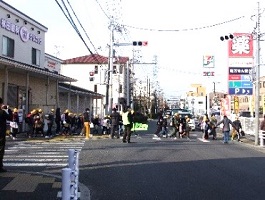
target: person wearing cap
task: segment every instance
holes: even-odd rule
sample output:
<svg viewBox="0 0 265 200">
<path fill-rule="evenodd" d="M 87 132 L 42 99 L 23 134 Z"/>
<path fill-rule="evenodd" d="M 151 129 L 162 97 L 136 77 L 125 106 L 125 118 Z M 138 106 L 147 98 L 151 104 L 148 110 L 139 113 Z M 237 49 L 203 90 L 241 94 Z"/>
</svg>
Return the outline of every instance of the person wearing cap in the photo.
<svg viewBox="0 0 265 200">
<path fill-rule="evenodd" d="M 7 172 L 6 168 L 5 170 L 3 164 L 3 160 L 5 152 L 6 136 L 6 123 L 9 119 L 11 122 L 12 118 L 12 111 L 9 109 L 2 109 L 3 104 L 3 100 L 0 96 L 0 173 Z"/>
<path fill-rule="evenodd" d="M 224 115 L 223 119 L 216 124 L 216 127 L 220 125 L 220 124 L 224 124 L 223 125 L 222 131 L 224 135 L 224 141 L 223 139 L 224 144 L 227 144 L 229 140 L 230 130 L 230 125 L 232 125 L 232 127 L 236 128 L 235 124 L 225 115 Z"/>
<path fill-rule="evenodd" d="M 116 133 L 116 137 L 119 138 L 120 138 L 118 130 L 119 126 L 119 123 L 120 115 L 117 111 L 117 110 L 116 106 L 114 109 L 113 107 L 113 111 L 110 116 L 111 120 L 111 137 L 113 140 Z"/>
<path fill-rule="evenodd" d="M 18 109 L 16 108 L 13 109 L 13 115 L 11 123 L 10 121 L 11 133 L 11 138 L 14 140 L 18 139 L 17 138 L 18 130 L 19 118 L 18 113 Z"/>
</svg>

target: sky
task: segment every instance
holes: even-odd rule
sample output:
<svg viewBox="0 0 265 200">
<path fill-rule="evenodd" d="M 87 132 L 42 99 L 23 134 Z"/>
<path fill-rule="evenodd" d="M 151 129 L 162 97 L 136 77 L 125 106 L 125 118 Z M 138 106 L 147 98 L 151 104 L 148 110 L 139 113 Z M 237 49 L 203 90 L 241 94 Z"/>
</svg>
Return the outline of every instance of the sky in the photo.
<svg viewBox="0 0 265 200">
<path fill-rule="evenodd" d="M 115 23 L 114 39 L 115 43 L 132 43 L 132 41 L 148 41 L 148 45 L 143 47 L 123 46 L 115 47 L 116 55 L 134 58 L 145 64 L 135 64 L 136 78 L 143 81 L 150 78 L 156 88 L 158 83 L 162 91 L 167 98 L 178 96 L 191 89 L 190 84 L 201 84 L 207 87 L 207 91 L 211 92 L 215 81 L 216 91 L 226 92 L 228 85 L 227 67 L 228 60 L 227 41 L 221 41 L 219 37 L 233 33 L 252 33 L 256 25 L 254 15 L 257 11 L 257 2 L 253 0 L 225 0 L 221 1 L 205 0 L 158 0 L 154 1 L 132 0 L 66 0 L 65 4 L 70 8 L 67 2 L 70 3 L 85 31 L 79 25 L 78 27 L 88 47 L 84 44 L 66 18 L 55 0 L 5 0 L 12 6 L 34 19 L 48 28 L 45 38 L 45 52 L 63 59 L 67 59 L 90 54 L 88 48 L 94 53 L 108 56 L 108 50 L 110 42 L 110 36 L 109 25 L 111 16 Z M 202 55 L 214 55 L 215 59 L 214 77 L 203 77 Z M 261 16 L 261 32 L 265 32 L 263 25 L 265 20 L 265 12 Z M 263 63 L 262 57 L 265 44 L 261 42 L 261 62 Z M 265 3 L 260 3 L 261 13 L 265 10 Z M 265 75 L 265 71 L 261 66 L 261 75 Z M 155 56 L 158 63 L 153 64 Z M 58 0 L 58 4 L 62 5 L 62 1 Z M 241 19 L 233 21 L 236 17 Z"/>
</svg>

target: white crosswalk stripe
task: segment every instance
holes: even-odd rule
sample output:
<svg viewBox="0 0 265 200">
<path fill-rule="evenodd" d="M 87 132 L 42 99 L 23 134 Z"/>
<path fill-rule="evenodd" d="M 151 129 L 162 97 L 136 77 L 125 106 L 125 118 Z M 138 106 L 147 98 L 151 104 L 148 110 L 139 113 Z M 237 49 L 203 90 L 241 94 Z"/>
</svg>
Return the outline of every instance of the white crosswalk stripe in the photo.
<svg viewBox="0 0 265 200">
<path fill-rule="evenodd" d="M 72 140 L 71 142 L 53 141 L 55 142 L 41 142 L 23 141 L 19 141 L 10 146 L 6 146 L 5 154 L 3 162 L 5 166 L 37 166 L 58 167 L 62 167 L 67 166 L 68 160 L 68 149 L 74 149 L 80 151 L 84 145 L 85 141 L 79 141 L 81 140 L 76 141 Z"/>
</svg>

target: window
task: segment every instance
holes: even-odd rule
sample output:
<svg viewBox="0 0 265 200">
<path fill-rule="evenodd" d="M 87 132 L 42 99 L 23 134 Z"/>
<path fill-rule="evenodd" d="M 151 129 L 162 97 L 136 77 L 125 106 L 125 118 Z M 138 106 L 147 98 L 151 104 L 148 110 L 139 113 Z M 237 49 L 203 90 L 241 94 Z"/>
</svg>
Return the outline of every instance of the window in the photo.
<svg viewBox="0 0 265 200">
<path fill-rule="evenodd" d="M 265 88 L 265 81 L 263 81 L 263 88 Z"/>
<path fill-rule="evenodd" d="M 119 88 L 119 93 L 122 93 L 122 85 L 120 83 Z"/>
<path fill-rule="evenodd" d="M 38 50 L 34 48 L 32 48 L 32 64 L 35 65 L 40 66 L 40 50 Z"/>
<path fill-rule="evenodd" d="M 98 74 L 98 66 L 95 66 L 94 73 L 97 74 Z"/>
<path fill-rule="evenodd" d="M 14 40 L 5 36 L 3 36 L 3 40 L 2 53 L 3 55 L 11 58 L 14 58 Z"/>
<path fill-rule="evenodd" d="M 97 92 L 97 85 L 94 85 L 94 92 L 98 93 Z"/>
<path fill-rule="evenodd" d="M 113 74 L 117 74 L 117 67 L 115 66 L 113 66 Z"/>
<path fill-rule="evenodd" d="M 119 73 L 122 74 L 123 72 L 123 65 L 120 65 L 119 68 Z"/>
</svg>

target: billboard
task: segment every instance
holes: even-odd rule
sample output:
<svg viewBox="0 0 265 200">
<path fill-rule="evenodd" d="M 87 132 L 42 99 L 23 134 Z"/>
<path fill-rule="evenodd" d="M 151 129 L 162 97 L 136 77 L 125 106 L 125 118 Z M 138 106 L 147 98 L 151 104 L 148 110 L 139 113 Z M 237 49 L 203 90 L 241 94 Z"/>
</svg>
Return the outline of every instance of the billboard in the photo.
<svg viewBox="0 0 265 200">
<path fill-rule="evenodd" d="M 251 80 L 251 76 L 253 68 L 254 63 L 253 54 L 253 38 L 252 34 L 246 33 L 235 33 L 233 34 L 234 38 L 233 39 L 228 41 L 228 94 L 231 95 L 252 95 L 253 93 L 253 85 Z"/>
<path fill-rule="evenodd" d="M 234 38 L 233 39 L 228 41 L 228 53 L 229 57 L 236 57 L 240 58 L 249 57 L 253 57 L 253 39 L 252 34 L 246 33 L 235 33 L 233 34 Z"/>
</svg>

